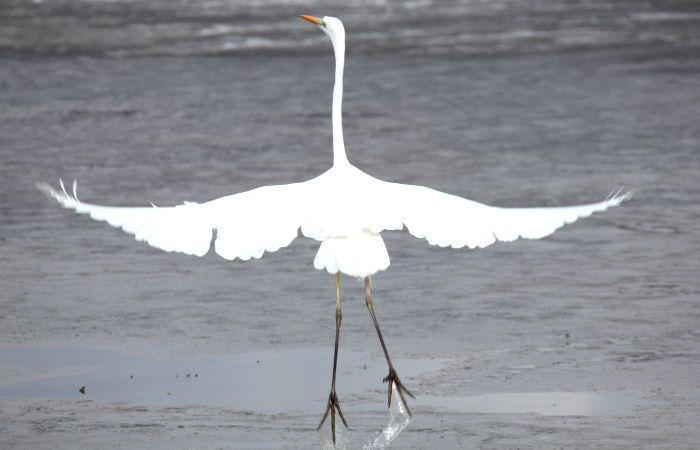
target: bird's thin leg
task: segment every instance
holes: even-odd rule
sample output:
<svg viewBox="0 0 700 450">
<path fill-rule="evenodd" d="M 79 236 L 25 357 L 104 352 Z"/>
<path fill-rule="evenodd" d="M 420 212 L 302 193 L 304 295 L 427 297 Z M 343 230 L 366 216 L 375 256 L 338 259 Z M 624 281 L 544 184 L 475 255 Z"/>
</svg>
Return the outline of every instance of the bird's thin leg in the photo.
<svg viewBox="0 0 700 450">
<path fill-rule="evenodd" d="M 337 411 L 344 425 L 348 428 L 347 423 L 342 413 L 336 393 L 335 388 L 337 363 L 339 340 L 339 332 L 342 319 L 342 314 L 340 304 L 339 273 L 336 273 L 336 312 L 335 316 L 336 322 L 336 328 L 332 384 L 326 409 L 321 421 L 316 429 L 319 430 L 325 421 L 330 410 L 331 416 L 331 427 L 333 443 L 336 444 L 335 427 L 335 412 Z"/>
<path fill-rule="evenodd" d="M 403 386 L 392 364 L 386 347 L 374 312 L 371 294 L 370 281 L 369 277 L 365 277 L 366 297 L 366 304 L 370 313 L 387 361 L 389 369 L 389 374 L 382 380 L 389 383 L 388 390 L 388 405 L 390 408 L 392 393 L 392 383 L 395 384 L 397 390 L 409 416 L 413 416 L 404 397 L 404 393 L 415 399 L 415 397 L 411 392 Z"/>
</svg>

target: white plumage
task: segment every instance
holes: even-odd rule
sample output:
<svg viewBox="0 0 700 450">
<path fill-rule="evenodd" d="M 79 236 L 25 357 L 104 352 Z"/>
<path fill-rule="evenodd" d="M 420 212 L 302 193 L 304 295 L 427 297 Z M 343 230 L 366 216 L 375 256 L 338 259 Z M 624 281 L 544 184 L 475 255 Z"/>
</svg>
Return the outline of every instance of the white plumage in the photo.
<svg viewBox="0 0 700 450">
<path fill-rule="evenodd" d="M 229 260 L 259 258 L 266 252 L 273 252 L 289 245 L 297 236 L 300 228 L 303 235 L 322 242 L 314 262 L 315 268 L 332 273 L 341 272 L 354 277 L 366 277 L 389 267 L 388 253 L 379 232 L 386 230 L 400 230 L 405 226 L 412 235 L 442 247 L 463 248 L 485 247 L 497 241 L 510 241 L 520 238 L 537 239 L 547 236 L 565 224 L 617 205 L 629 197 L 629 193 L 616 195 L 606 201 L 578 206 L 547 208 L 497 208 L 420 186 L 384 182 L 368 175 L 353 166 L 339 168 L 335 167 L 316 178 L 300 183 L 264 187 L 202 203 L 187 202 L 173 207 L 112 207 L 83 203 L 64 189 L 57 191 L 45 183 L 37 186 L 65 207 L 120 228 L 156 248 L 199 256 L 208 253 L 214 230 L 217 236 L 214 245 L 216 253 Z"/>
<path fill-rule="evenodd" d="M 110 207 L 81 202 L 77 197 L 74 183 L 72 196 L 64 188 L 57 190 L 42 182 L 36 186 L 65 207 L 120 228 L 156 248 L 199 256 L 207 254 L 215 232 L 215 251 L 225 259 L 249 260 L 289 245 L 301 231 L 302 235 L 322 242 L 313 264 L 317 269 L 343 273 L 356 277 L 366 277 L 389 267 L 389 257 L 380 233 L 385 230 L 400 230 L 405 226 L 412 235 L 442 247 L 485 247 L 497 241 L 510 241 L 520 238 L 537 239 L 547 236 L 565 224 L 617 205 L 629 197 L 631 193 L 619 193 L 604 201 L 585 205 L 550 208 L 502 208 L 490 206 L 421 186 L 397 184 L 376 179 L 350 164 L 345 153 L 341 122 L 342 78 L 344 63 L 344 28 L 339 19 L 324 16 L 322 29 L 332 40 L 336 58 L 336 74 L 332 108 L 334 164 L 328 171 L 308 181 L 284 185 L 266 186 L 199 204 L 189 202 L 173 207 Z"/>
<path fill-rule="evenodd" d="M 65 207 L 120 228 L 153 246 L 164 250 L 202 256 L 208 252 L 213 238 L 216 253 L 229 260 L 259 258 L 267 251 L 272 252 L 289 245 L 300 233 L 321 243 L 314 261 L 314 268 L 336 274 L 336 327 L 333 375 L 328 403 L 319 429 L 330 412 L 332 436 L 335 445 L 335 416 L 337 412 L 347 427 L 335 389 L 340 326 L 341 320 L 339 273 L 365 278 L 365 298 L 389 367 L 389 373 L 383 381 L 388 382 L 388 402 L 390 406 L 393 385 L 410 416 L 404 395 L 414 396 L 402 384 L 390 360 L 373 308 L 369 276 L 388 267 L 391 261 L 380 233 L 385 230 L 399 230 L 405 227 L 412 235 L 442 247 L 485 247 L 497 241 L 511 241 L 519 238 L 538 239 L 548 235 L 567 223 L 619 204 L 632 194 L 619 191 L 604 201 L 585 205 L 553 208 L 502 208 L 490 206 L 425 187 L 387 182 L 372 177 L 349 163 L 345 152 L 341 120 L 345 35 L 342 23 L 337 18 L 301 16 L 320 27 L 332 40 L 336 59 L 335 81 L 332 106 L 334 164 L 329 170 L 308 181 L 284 185 L 266 186 L 203 203 L 185 203 L 179 206 L 134 208 L 101 206 L 78 201 L 75 182 L 71 196 L 61 181 L 60 191 L 42 183 L 36 186 Z"/>
</svg>

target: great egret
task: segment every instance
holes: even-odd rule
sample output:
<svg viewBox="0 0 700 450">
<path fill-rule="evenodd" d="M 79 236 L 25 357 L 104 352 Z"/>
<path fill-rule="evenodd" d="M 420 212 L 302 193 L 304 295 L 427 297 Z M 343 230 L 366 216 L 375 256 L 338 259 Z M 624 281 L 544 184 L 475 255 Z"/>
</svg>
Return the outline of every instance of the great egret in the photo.
<svg viewBox="0 0 700 450">
<path fill-rule="evenodd" d="M 490 206 L 421 186 L 400 184 L 382 181 L 365 173 L 351 164 L 346 157 L 341 120 L 345 42 L 345 30 L 341 21 L 333 17 L 319 18 L 303 15 L 303 19 L 315 24 L 331 39 L 335 55 L 335 80 L 332 103 L 333 165 L 329 170 L 308 181 L 283 185 L 266 186 L 202 203 L 187 202 L 173 207 L 113 207 L 84 203 L 78 199 L 74 182 L 72 195 L 67 192 L 61 180 L 61 191 L 41 182 L 37 187 L 62 205 L 135 235 L 136 239 L 166 251 L 174 251 L 201 257 L 209 251 L 212 233 L 216 232 L 214 250 L 227 260 L 260 258 L 265 251 L 272 252 L 289 245 L 298 235 L 299 228 L 303 235 L 321 242 L 313 267 L 335 275 L 336 293 L 336 329 L 331 388 L 326 408 L 319 429 L 330 412 L 333 440 L 335 444 L 335 410 L 347 427 L 335 389 L 339 334 L 342 317 L 340 302 L 339 273 L 365 279 L 366 301 L 388 365 L 388 404 L 391 405 L 392 385 L 396 388 L 409 414 L 404 394 L 414 397 L 402 384 L 390 360 L 373 308 L 369 276 L 388 268 L 390 260 L 380 232 L 387 230 L 400 230 L 405 226 L 412 235 L 442 247 L 485 247 L 497 241 L 512 241 L 518 238 L 537 239 L 547 236 L 565 224 L 618 205 L 632 194 L 618 192 L 602 202 L 566 207 L 531 208 L 502 208 Z"/>
</svg>

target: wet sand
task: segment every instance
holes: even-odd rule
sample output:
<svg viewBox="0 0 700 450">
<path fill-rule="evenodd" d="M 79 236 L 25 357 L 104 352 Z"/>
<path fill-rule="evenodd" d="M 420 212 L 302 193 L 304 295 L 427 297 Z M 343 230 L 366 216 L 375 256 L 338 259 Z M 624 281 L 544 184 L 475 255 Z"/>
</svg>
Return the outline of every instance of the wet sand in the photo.
<svg viewBox="0 0 700 450">
<path fill-rule="evenodd" d="M 434 248 L 404 232 L 383 233 L 393 265 L 373 279 L 375 309 L 400 376 L 417 397 L 411 404 L 415 418 L 392 444 L 396 448 L 695 447 L 700 406 L 699 259 L 700 132 L 697 124 L 699 97 L 697 55 L 654 49 L 601 50 L 464 58 L 355 55 L 348 59 L 344 111 L 349 159 L 368 173 L 387 180 L 425 185 L 487 203 L 508 206 L 560 205 L 601 200 L 619 183 L 642 191 L 624 206 L 580 221 L 541 241 L 519 241 L 472 251 Z M 330 165 L 330 55 L 263 56 L 110 58 L 90 56 L 3 57 L 0 129 L 2 192 L 0 199 L 0 321 L 0 445 L 4 448 L 309 448 L 329 438 L 315 431 L 329 390 L 334 330 L 334 278 L 311 267 L 318 244 L 302 237 L 287 248 L 256 261 L 230 263 L 210 254 L 201 259 L 157 251 L 114 229 L 58 208 L 34 189 L 34 182 L 78 178 L 78 195 L 87 202 L 121 205 L 175 204 L 185 200 L 201 201 L 263 185 L 309 179 Z M 347 449 L 365 445 L 388 423 L 383 356 L 364 303 L 362 282 L 341 279 L 343 310 L 338 393 L 352 430 L 342 435 Z"/>
</svg>

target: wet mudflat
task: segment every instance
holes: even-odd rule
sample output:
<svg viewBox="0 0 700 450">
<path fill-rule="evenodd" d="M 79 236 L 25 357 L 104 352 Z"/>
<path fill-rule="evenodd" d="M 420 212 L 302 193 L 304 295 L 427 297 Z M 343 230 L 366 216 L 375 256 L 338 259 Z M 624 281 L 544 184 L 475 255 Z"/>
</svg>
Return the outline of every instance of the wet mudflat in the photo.
<svg viewBox="0 0 700 450">
<path fill-rule="evenodd" d="M 417 56 L 388 48 L 348 55 L 344 122 L 349 160 L 382 179 L 423 185 L 501 206 L 559 205 L 601 200 L 618 184 L 641 189 L 632 202 L 579 222 L 542 241 L 519 241 L 472 251 L 433 248 L 403 232 L 383 233 L 393 265 L 372 280 L 375 309 L 402 381 L 418 396 L 411 404 L 415 418 L 392 443 L 396 448 L 551 447 L 693 447 L 699 440 L 700 380 L 700 259 L 700 152 L 698 54 L 677 43 L 594 45 L 587 49 L 560 48 L 472 55 L 469 51 Z M 0 446 L 13 448 L 147 447 L 156 448 L 306 448 L 321 445 L 328 435 L 315 432 L 330 385 L 335 308 L 333 278 L 311 267 L 318 243 L 300 237 L 288 248 L 245 263 L 161 253 L 121 232 L 58 208 L 34 189 L 34 181 L 78 180 L 78 196 L 93 203 L 136 206 L 206 200 L 254 187 L 309 179 L 331 164 L 329 114 L 332 65 L 328 47 L 304 54 L 183 54 L 173 55 L 6 54 L 0 65 L 0 175 L 4 183 L 0 203 Z M 346 448 L 362 447 L 388 424 L 383 357 L 364 303 L 363 283 L 341 278 L 343 314 L 338 393 L 352 430 L 343 437 Z M 672 26 L 673 16 L 646 13 L 659 35 L 678 36 L 688 29 Z M 435 31 L 426 25 L 418 31 L 430 36 Z"/>
</svg>

